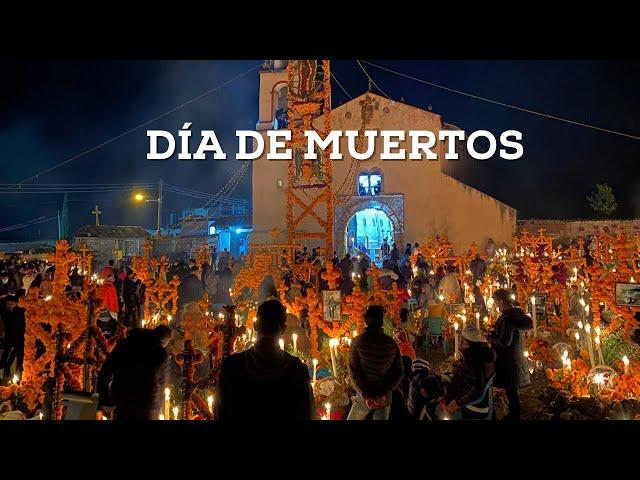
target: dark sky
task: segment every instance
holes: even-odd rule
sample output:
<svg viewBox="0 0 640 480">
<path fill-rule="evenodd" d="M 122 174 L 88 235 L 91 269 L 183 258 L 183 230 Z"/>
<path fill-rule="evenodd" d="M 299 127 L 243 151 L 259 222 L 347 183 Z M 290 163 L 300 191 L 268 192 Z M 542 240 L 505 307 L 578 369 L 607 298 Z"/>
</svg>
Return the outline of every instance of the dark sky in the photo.
<svg viewBox="0 0 640 480">
<path fill-rule="evenodd" d="M 16 183 L 161 114 L 260 63 L 261 59 L 236 61 L 58 61 L 4 62 L 0 85 L 0 162 L 3 174 L 2 183 Z M 510 163 L 497 157 L 483 162 L 470 159 L 452 166 L 457 178 L 517 208 L 521 218 L 577 218 L 591 215 L 584 198 L 596 183 L 608 182 L 614 189 L 620 207 L 617 215 L 625 218 L 640 215 L 640 141 L 551 120 L 447 92 L 367 66 L 379 86 L 391 97 L 425 109 L 428 105 L 445 120 L 469 132 L 485 128 L 497 135 L 512 128 L 524 132 L 524 159 Z M 258 74 L 256 70 L 216 92 L 40 178 L 38 183 L 110 183 L 157 182 L 158 178 L 176 185 L 215 194 L 240 165 L 232 158 L 236 148 L 235 129 L 254 129 L 257 118 Z M 379 64 L 428 81 L 514 105 L 640 136 L 640 62 L 566 61 L 373 61 Z M 185 121 L 193 122 L 192 130 L 214 129 L 229 157 L 229 161 L 181 162 L 175 159 L 164 162 L 148 162 L 146 129 L 165 129 L 176 133 Z M 155 206 L 133 206 L 127 193 L 70 194 L 71 231 L 94 220 L 89 211 L 99 202 L 105 224 L 141 224 L 150 228 L 155 225 Z M 54 217 L 62 202 L 62 194 L 0 195 L 0 229 L 39 217 Z M 354 98 L 366 90 L 368 81 L 355 61 L 332 61 L 332 72 Z M 56 221 L 0 234 L 0 241 L 56 237 Z M 200 200 L 169 193 L 165 196 L 165 213 L 203 204 Z M 246 176 L 234 196 L 250 199 L 250 175 Z M 332 91 L 334 106 L 348 99 L 334 82 Z"/>
</svg>

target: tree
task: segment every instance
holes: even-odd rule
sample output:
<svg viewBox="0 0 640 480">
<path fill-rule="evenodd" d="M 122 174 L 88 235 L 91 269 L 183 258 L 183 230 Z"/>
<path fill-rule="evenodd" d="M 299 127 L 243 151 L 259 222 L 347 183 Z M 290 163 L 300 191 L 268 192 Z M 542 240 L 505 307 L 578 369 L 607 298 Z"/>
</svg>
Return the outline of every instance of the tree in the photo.
<svg viewBox="0 0 640 480">
<path fill-rule="evenodd" d="M 595 189 L 586 198 L 588 204 L 597 215 L 604 218 L 612 215 L 616 210 L 618 206 L 611 187 L 606 183 L 604 184 L 597 184 Z"/>
</svg>

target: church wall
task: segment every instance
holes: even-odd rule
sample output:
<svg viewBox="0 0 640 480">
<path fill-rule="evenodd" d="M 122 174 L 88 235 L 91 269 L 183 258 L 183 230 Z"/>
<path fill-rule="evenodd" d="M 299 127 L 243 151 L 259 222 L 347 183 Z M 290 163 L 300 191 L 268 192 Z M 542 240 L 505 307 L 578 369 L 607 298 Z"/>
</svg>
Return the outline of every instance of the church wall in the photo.
<svg viewBox="0 0 640 480">
<path fill-rule="evenodd" d="M 382 139 L 377 139 L 373 159 L 361 162 L 357 172 L 377 168 L 383 173 L 382 194 L 402 194 L 404 198 L 404 232 L 395 240 L 402 242 L 420 242 L 437 234 L 445 236 L 454 243 L 458 251 L 466 250 L 473 241 L 483 249 L 489 237 L 498 244 L 510 244 L 515 231 L 516 211 L 491 197 L 442 173 L 440 163 L 444 157 L 445 145 L 438 141 L 434 150 L 440 160 L 415 160 L 381 161 Z M 268 161 L 263 157 L 253 162 L 253 233 L 250 242 L 270 242 L 271 238 L 266 232 L 276 226 L 281 230 L 283 241 L 286 228 L 286 192 L 288 173 L 286 161 Z M 365 127 L 370 130 L 430 130 L 437 134 L 442 126 L 440 115 L 373 95 L 375 105 L 371 121 Z M 332 110 L 332 130 L 360 130 L 363 95 Z M 259 129 L 271 129 L 271 119 L 266 119 L 271 112 L 272 86 L 286 77 L 281 74 L 269 74 L 260 79 L 262 87 Z M 340 145 L 345 159 L 333 161 L 334 181 L 334 193 L 356 194 L 357 176 L 344 192 L 338 192 L 350 170 L 352 160 L 347 154 L 347 139 L 343 138 Z M 315 221 L 310 220 L 300 225 L 301 230 L 319 231 Z M 333 241 L 338 247 L 343 240 L 343 224 Z M 400 147 L 410 151 L 410 139 L 400 143 Z M 277 179 L 282 179 L 282 188 L 277 187 Z M 312 246 L 319 242 L 311 240 L 307 243 Z"/>
</svg>

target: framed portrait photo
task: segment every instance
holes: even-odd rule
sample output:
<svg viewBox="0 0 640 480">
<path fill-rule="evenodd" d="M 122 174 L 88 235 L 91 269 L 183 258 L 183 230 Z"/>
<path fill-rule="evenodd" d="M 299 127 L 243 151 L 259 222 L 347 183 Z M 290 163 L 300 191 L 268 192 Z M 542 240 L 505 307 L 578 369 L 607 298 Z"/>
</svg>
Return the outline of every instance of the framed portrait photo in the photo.
<svg viewBox="0 0 640 480">
<path fill-rule="evenodd" d="M 324 290 L 323 293 L 324 321 L 337 322 L 342 321 L 341 308 L 341 292 L 338 290 Z"/>
</svg>

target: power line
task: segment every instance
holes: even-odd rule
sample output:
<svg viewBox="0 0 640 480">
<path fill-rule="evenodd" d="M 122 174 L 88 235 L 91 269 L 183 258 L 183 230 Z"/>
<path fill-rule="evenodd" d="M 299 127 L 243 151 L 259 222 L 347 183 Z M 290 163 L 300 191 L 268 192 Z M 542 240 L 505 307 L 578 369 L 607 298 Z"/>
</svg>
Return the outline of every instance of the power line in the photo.
<svg viewBox="0 0 640 480">
<path fill-rule="evenodd" d="M 337 84 L 346 95 L 351 99 L 353 99 L 353 98 L 346 90 L 335 76 L 333 72 L 330 72 L 331 77 L 334 79 Z"/>
<path fill-rule="evenodd" d="M 540 112 L 487 98 L 437 84 L 415 77 L 363 60 L 362 62 L 388 72 L 437 88 L 479 100 L 509 108 L 538 116 L 563 122 L 596 130 L 629 138 L 636 140 L 640 140 L 640 136 L 633 135 L 588 124 L 553 115 Z"/>
<path fill-rule="evenodd" d="M 19 229 L 48 222 L 55 220 L 59 217 L 56 216 L 48 218 L 40 217 L 36 219 L 33 219 L 23 223 L 10 226 L 6 227 L 0 228 L 0 233 L 2 233 Z"/>
<path fill-rule="evenodd" d="M 357 60 L 356 61 L 369 80 L 387 99 L 392 100 L 377 84 L 372 78 L 360 62 L 361 61 Z"/>
<path fill-rule="evenodd" d="M 209 90 L 171 109 L 166 112 L 132 128 L 98 145 L 84 151 L 49 168 L 44 170 L 21 181 L 19 184 L 25 183 L 69 163 L 117 140 L 135 131 L 171 114 L 172 113 L 186 106 L 211 94 L 223 87 L 259 68 L 260 65 L 257 65 L 243 73 L 236 76 Z"/>
</svg>

